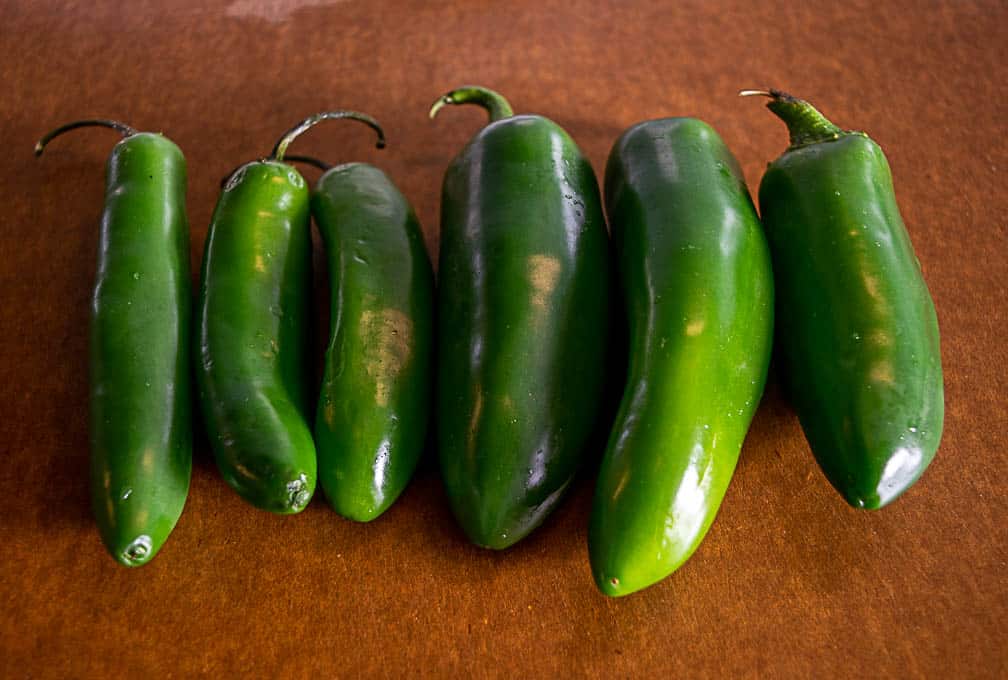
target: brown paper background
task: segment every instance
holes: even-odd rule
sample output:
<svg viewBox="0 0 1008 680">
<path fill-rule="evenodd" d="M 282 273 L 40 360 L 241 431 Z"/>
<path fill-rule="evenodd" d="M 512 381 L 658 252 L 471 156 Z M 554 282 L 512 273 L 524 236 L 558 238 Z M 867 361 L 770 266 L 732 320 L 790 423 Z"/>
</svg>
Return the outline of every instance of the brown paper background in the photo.
<svg viewBox="0 0 1008 680">
<path fill-rule="evenodd" d="M 459 677 L 939 677 L 991 677 L 1008 675 L 1005 523 L 1006 325 L 1008 7 L 1000 2 L 561 2 L 466 3 L 230 0 L 208 10 L 202 2 L 25 2 L 0 4 L 0 173 L 5 201 L 0 236 L 0 671 L 4 677 Z M 565 126 L 601 173 L 609 146 L 623 128 L 644 118 L 695 115 L 713 124 L 740 160 L 751 188 L 787 141 L 783 127 L 756 101 L 736 98 L 739 88 L 777 86 L 815 101 L 839 125 L 867 130 L 889 154 L 901 207 L 937 306 L 942 332 L 947 409 L 943 447 L 921 482 L 896 503 L 877 514 L 848 509 L 815 467 L 793 413 L 770 384 L 717 521 L 696 556 L 664 583 L 629 598 L 612 601 L 595 592 L 584 543 L 594 472 L 587 472 L 558 511 L 529 539 L 501 555 L 468 546 L 449 513 L 435 466 L 429 459 L 397 505 L 370 526 L 343 521 L 318 497 L 301 516 L 279 517 L 249 508 L 220 480 L 200 432 L 188 505 L 171 539 L 150 566 L 122 569 L 105 554 L 90 516 L 87 492 L 86 326 L 103 186 L 103 162 L 116 138 L 96 129 L 60 139 L 40 162 L 32 159 L 32 144 L 48 128 L 76 117 L 109 116 L 168 134 L 187 154 L 194 272 L 222 176 L 238 163 L 266 153 L 280 132 L 309 113 L 337 106 L 368 111 L 387 127 L 389 148 L 375 152 L 369 132 L 352 123 L 321 126 L 295 145 L 333 161 L 364 160 L 383 166 L 415 205 L 432 252 L 436 252 L 439 185 L 444 166 L 485 118 L 477 108 L 448 109 L 432 124 L 426 108 L 441 91 L 470 82 L 505 92 L 518 112 L 540 112 Z"/>
</svg>

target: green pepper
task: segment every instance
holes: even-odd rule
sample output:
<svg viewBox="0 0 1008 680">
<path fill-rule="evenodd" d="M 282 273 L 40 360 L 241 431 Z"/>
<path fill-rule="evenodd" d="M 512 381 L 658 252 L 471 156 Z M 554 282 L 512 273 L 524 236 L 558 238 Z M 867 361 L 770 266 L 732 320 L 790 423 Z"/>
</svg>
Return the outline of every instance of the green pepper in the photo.
<svg viewBox="0 0 1008 680">
<path fill-rule="evenodd" d="M 379 516 L 395 501 L 410 480 L 424 446 L 428 422 L 433 364 L 433 273 L 419 224 L 410 204 L 383 171 L 369 164 L 349 163 L 326 169 L 311 194 L 311 210 L 325 247 L 330 281 L 330 331 L 315 422 L 319 480 L 332 507 L 344 517 L 367 522 Z M 365 122 L 379 132 L 378 148 L 384 147 L 384 136 L 377 122 L 361 113 L 333 112 L 326 117 L 344 116 Z M 317 115 L 303 122 L 297 133 L 318 121 Z"/>
<path fill-rule="evenodd" d="M 311 247 L 308 186 L 298 171 L 283 161 L 283 154 L 275 151 L 271 157 L 242 165 L 227 180 L 211 221 L 205 247 L 198 300 L 197 375 L 202 412 L 216 461 L 224 479 L 244 498 L 257 507 L 279 513 L 300 512 L 310 500 L 316 484 L 316 453 L 308 421 L 310 381 L 309 341 L 311 301 Z"/>
<path fill-rule="evenodd" d="M 852 506 L 877 510 L 896 498 L 919 478 L 937 451 L 943 427 L 944 402 L 938 326 L 935 310 L 895 199 L 890 169 L 882 149 L 863 132 L 841 130 L 806 102 L 779 92 L 747 91 L 771 97 L 768 107 L 788 125 L 791 146 L 767 168 L 758 195 L 771 249 L 777 290 L 777 337 L 786 386 L 816 460 L 831 483 Z"/>
<path fill-rule="evenodd" d="M 589 550 L 593 573 L 600 591 L 612 596 L 626 595 L 660 581 L 684 563 L 699 545 L 714 519 L 733 474 L 742 444 L 765 385 L 773 335 L 773 282 L 768 247 L 738 163 L 713 129 L 695 118 L 671 118 L 642 122 L 626 130 L 613 146 L 606 168 L 605 195 L 629 330 L 629 365 L 623 398 L 601 466 L 590 521 Z"/>
<path fill-rule="evenodd" d="M 481 546 L 503 550 L 534 530 L 557 504 L 579 466 L 601 403 L 609 309 L 607 239 L 596 178 L 588 162 L 563 128 L 541 116 L 515 115 L 501 95 L 480 87 L 464 87 L 444 95 L 432 106 L 431 117 L 445 104 L 475 103 L 489 110 L 490 123 L 471 139 L 446 170 L 442 189 L 438 300 L 437 444 L 444 482 L 454 514 L 471 540 Z"/>
<path fill-rule="evenodd" d="M 186 163 L 178 146 L 160 134 L 142 133 L 116 121 L 88 120 L 68 124 L 50 132 L 36 145 L 36 156 L 53 137 L 82 126 L 110 126 L 124 135 L 109 157 L 90 324 L 90 465 L 92 506 L 103 542 L 113 557 L 127 567 L 145 565 L 160 549 L 181 516 L 188 492 L 192 457 L 189 332 L 190 318 L 189 235 L 185 209 Z"/>
</svg>

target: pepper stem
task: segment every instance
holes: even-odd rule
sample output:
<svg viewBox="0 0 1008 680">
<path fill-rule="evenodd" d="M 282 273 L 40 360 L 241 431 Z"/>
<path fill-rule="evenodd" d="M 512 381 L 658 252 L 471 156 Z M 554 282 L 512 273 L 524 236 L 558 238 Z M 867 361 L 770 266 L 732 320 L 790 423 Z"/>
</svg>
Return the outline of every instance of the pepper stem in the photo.
<svg viewBox="0 0 1008 680">
<path fill-rule="evenodd" d="M 327 171 L 333 167 L 332 165 L 315 157 L 303 155 L 289 154 L 285 155 L 286 163 L 296 162 L 306 164 L 318 168 L 324 172 Z"/>
<path fill-rule="evenodd" d="M 52 130 L 43 136 L 35 145 L 34 152 L 36 157 L 41 156 L 46 145 L 55 138 L 65 133 L 78 128 L 96 126 L 111 128 L 121 133 L 124 137 L 128 137 L 137 134 L 137 130 L 128 125 L 118 121 L 103 119 L 85 119 L 68 123 Z"/>
<path fill-rule="evenodd" d="M 439 110 L 444 106 L 450 104 L 454 105 L 474 103 L 486 109 L 489 114 L 489 119 L 491 123 L 513 116 L 513 110 L 505 98 L 500 94 L 492 90 L 478 86 L 463 86 L 447 93 L 438 98 L 431 107 L 429 114 L 431 119 L 435 118 Z"/>
<path fill-rule="evenodd" d="M 331 165 L 317 158 L 309 156 L 292 154 L 287 154 L 285 157 L 285 162 L 290 163 L 298 162 L 313 166 L 325 172 L 333 167 Z M 220 187 L 223 189 L 231 178 L 244 164 L 236 167 L 224 176 L 220 181 Z"/>
<path fill-rule="evenodd" d="M 309 117 L 286 132 L 275 145 L 269 158 L 282 163 L 288 147 L 297 137 L 318 123 L 326 120 L 347 118 L 359 121 L 369 126 L 376 131 L 378 137 L 376 148 L 384 148 L 386 142 L 383 130 L 377 121 L 366 114 L 345 110 L 322 112 Z"/>
<path fill-rule="evenodd" d="M 789 131 L 791 147 L 803 146 L 812 143 L 835 139 L 845 132 L 830 121 L 808 102 L 778 90 L 744 90 L 739 93 L 740 96 L 765 96 L 772 100 L 766 105 L 772 112 L 785 122 Z"/>
</svg>

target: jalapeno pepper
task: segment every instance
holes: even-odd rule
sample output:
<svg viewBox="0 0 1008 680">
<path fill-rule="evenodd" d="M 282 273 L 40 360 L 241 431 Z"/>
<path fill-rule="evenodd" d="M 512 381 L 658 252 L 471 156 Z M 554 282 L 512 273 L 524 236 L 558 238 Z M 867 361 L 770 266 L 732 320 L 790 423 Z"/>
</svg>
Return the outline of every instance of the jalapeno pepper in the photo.
<svg viewBox="0 0 1008 680">
<path fill-rule="evenodd" d="M 612 430 L 599 475 L 590 524 L 589 549 L 596 584 L 606 595 L 623 596 L 659 581 L 679 567 L 695 551 L 713 521 L 732 476 L 745 435 L 762 394 L 770 358 L 773 324 L 773 283 L 768 247 L 738 164 L 715 131 L 698 119 L 671 118 L 644 122 L 629 128 L 614 144 L 606 167 L 605 194 L 629 329 L 629 368 L 622 402 Z"/>
<path fill-rule="evenodd" d="M 583 458 L 586 443 L 600 407 L 608 322 L 608 284 L 607 239 L 597 183 L 589 163 L 565 131 L 542 116 L 514 114 L 501 95 L 480 87 L 464 87 L 444 95 L 432 106 L 432 118 L 444 104 L 476 103 L 489 111 L 490 123 L 475 135 L 447 168 L 442 188 L 438 300 L 437 444 L 445 486 L 453 511 L 469 538 L 478 545 L 499 549 L 508 547 L 532 531 L 557 504 Z"/>
<path fill-rule="evenodd" d="M 316 483 L 316 455 L 308 420 L 310 382 L 309 339 L 311 300 L 311 247 L 308 190 L 304 178 L 275 151 L 272 157 L 244 164 L 229 177 L 214 212 L 206 241 L 198 300 L 197 374 L 202 412 L 216 461 L 224 479 L 244 498 L 257 507 L 279 513 L 300 512 L 310 500 Z"/>
<path fill-rule="evenodd" d="M 780 92 L 746 91 L 771 97 L 768 108 L 787 124 L 791 141 L 789 148 L 768 167 L 760 185 L 760 205 L 772 253 L 777 292 L 777 336 L 786 385 L 815 458 L 830 482 L 852 506 L 876 510 L 892 501 L 917 480 L 933 458 L 942 434 L 944 403 L 938 327 L 934 306 L 896 203 L 890 169 L 882 149 L 864 133 L 839 129 L 808 103 Z"/>
<path fill-rule="evenodd" d="M 109 156 L 90 322 L 90 464 L 92 505 L 102 540 L 112 556 L 124 566 L 141 566 L 155 556 L 175 526 L 185 504 L 190 481 L 192 444 L 189 333 L 190 318 L 189 235 L 185 209 L 186 163 L 177 145 L 158 133 L 141 133 L 117 121 L 89 120 L 68 124 L 50 132 L 35 147 L 38 156 L 53 137 L 82 126 L 110 126 L 124 135 Z"/>
<path fill-rule="evenodd" d="M 410 480 L 424 446 L 429 414 L 433 357 L 433 274 L 420 227 L 412 207 L 385 173 L 370 164 L 352 163 L 326 168 L 311 194 L 311 210 L 325 247 L 330 283 L 330 331 L 315 422 L 319 481 L 332 507 L 346 518 L 368 522 L 381 514 L 395 501 Z M 384 136 L 378 123 L 361 113 L 353 116 L 379 132 L 378 148 L 384 147 Z"/>
</svg>

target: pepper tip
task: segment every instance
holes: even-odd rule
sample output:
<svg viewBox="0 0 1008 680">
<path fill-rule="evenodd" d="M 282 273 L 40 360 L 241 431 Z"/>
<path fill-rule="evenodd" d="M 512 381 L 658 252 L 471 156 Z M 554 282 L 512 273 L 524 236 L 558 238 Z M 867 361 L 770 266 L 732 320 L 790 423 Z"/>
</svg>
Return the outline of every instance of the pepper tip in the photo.
<svg viewBox="0 0 1008 680">
<path fill-rule="evenodd" d="M 766 90 L 754 89 L 747 89 L 739 91 L 738 95 L 741 97 L 758 96 L 762 96 L 767 97 L 776 101 L 781 101 L 792 102 L 797 101 L 797 98 L 781 90 L 771 88 Z"/>
<path fill-rule="evenodd" d="M 450 94 L 445 94 L 437 99 L 430 108 L 429 113 L 429 118 L 434 119 L 441 108 L 446 105 L 455 103 Z"/>
</svg>

